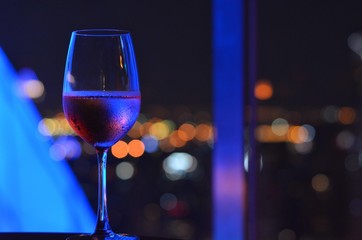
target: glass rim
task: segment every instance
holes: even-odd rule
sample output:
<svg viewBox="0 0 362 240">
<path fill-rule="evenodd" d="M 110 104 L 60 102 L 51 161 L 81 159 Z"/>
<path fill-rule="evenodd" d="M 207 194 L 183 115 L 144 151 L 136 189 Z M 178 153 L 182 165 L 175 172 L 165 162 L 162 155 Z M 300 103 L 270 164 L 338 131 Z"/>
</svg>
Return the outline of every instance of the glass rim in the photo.
<svg viewBox="0 0 362 240">
<path fill-rule="evenodd" d="M 127 30 L 113 29 L 99 28 L 101 29 L 86 29 L 74 30 L 72 33 L 79 36 L 118 36 L 122 35 L 129 34 L 131 33 Z"/>
</svg>

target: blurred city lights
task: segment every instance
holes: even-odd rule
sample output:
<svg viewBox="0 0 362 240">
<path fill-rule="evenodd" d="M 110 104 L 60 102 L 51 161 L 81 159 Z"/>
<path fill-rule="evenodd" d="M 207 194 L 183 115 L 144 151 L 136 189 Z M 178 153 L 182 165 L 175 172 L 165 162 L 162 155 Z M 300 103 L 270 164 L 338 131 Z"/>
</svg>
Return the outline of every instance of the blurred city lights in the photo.
<svg viewBox="0 0 362 240">
<path fill-rule="evenodd" d="M 267 125 L 261 125 L 257 126 L 255 132 L 257 140 L 261 142 L 291 142 L 295 144 L 298 144 L 312 141 L 315 136 L 315 128 L 312 126 L 307 124 L 300 126 L 289 125 L 285 119 L 277 118 L 272 122 L 271 126 Z"/>
<path fill-rule="evenodd" d="M 74 132 L 70 126 L 62 113 L 58 113 L 54 118 L 43 118 L 38 124 L 38 130 L 42 135 L 47 136 L 59 136 L 74 135 Z"/>
<path fill-rule="evenodd" d="M 164 193 L 160 198 L 160 205 L 164 210 L 169 211 L 175 208 L 177 204 L 177 199 L 175 195 L 170 193 Z"/>
<path fill-rule="evenodd" d="M 129 137 L 134 138 L 138 138 L 142 136 L 141 132 L 142 124 L 138 121 L 137 120 L 131 129 L 127 134 Z"/>
<path fill-rule="evenodd" d="M 356 113 L 354 109 L 350 107 L 343 107 L 339 109 L 338 114 L 338 118 L 340 122 L 341 123 L 347 125 L 347 124 L 351 124 L 355 121 L 356 117 Z"/>
<path fill-rule="evenodd" d="M 282 136 L 287 134 L 289 128 L 289 124 L 288 121 L 282 118 L 277 118 L 272 122 L 271 127 L 273 133 L 279 136 Z"/>
<path fill-rule="evenodd" d="M 125 142 L 121 140 L 119 141 L 111 147 L 111 151 L 112 155 L 116 157 L 117 158 L 123 158 L 127 156 L 128 152 L 128 144 Z"/>
<path fill-rule="evenodd" d="M 27 80 L 22 83 L 22 90 L 24 94 L 30 98 L 35 99 L 39 98 L 43 95 L 44 91 L 44 86 L 42 82 L 36 79 L 30 79 L 28 80 Z"/>
<path fill-rule="evenodd" d="M 43 83 L 39 80 L 38 79 L 34 71 L 28 68 L 24 68 L 26 69 L 21 69 L 18 74 L 19 74 L 18 89 L 17 89 L 21 96 L 24 96 L 33 99 L 38 99 L 42 97 L 45 91 Z"/>
<path fill-rule="evenodd" d="M 163 168 L 166 173 L 167 177 L 171 180 L 177 180 L 185 176 L 186 173 L 191 172 L 195 170 L 197 166 L 197 162 L 196 158 L 191 155 L 187 153 L 179 152 L 174 152 L 169 155 L 163 162 Z"/>
<path fill-rule="evenodd" d="M 149 129 L 149 134 L 153 136 L 157 139 L 160 140 L 164 139 L 170 135 L 170 132 L 172 132 L 174 128 L 174 123 L 168 120 L 164 120 L 164 121 L 157 122 L 152 124 Z"/>
<path fill-rule="evenodd" d="M 196 130 L 193 124 L 189 123 L 183 123 L 179 128 L 179 136 L 182 140 L 186 141 L 190 141 L 191 140 L 195 137 L 196 133 Z"/>
<path fill-rule="evenodd" d="M 311 152 L 313 148 L 313 142 L 309 141 L 310 142 L 306 142 L 294 144 L 294 147 L 297 152 L 301 154 L 307 154 Z"/>
<path fill-rule="evenodd" d="M 175 147 L 172 145 L 171 144 L 168 138 L 167 139 L 163 139 L 159 141 L 159 147 L 161 151 L 166 152 L 166 153 L 171 152 L 175 150 Z"/>
<path fill-rule="evenodd" d="M 180 138 L 180 131 L 182 136 L 183 131 L 182 133 L 180 130 L 176 130 L 174 131 L 173 131 L 171 135 L 169 137 L 169 141 L 170 145 L 174 147 L 179 148 L 185 145 L 186 143 L 187 142 L 183 140 L 181 136 Z"/>
<path fill-rule="evenodd" d="M 143 156 L 145 153 L 155 153 L 159 151 L 167 153 L 172 153 L 184 147 L 188 144 L 198 143 L 206 143 L 211 150 L 214 138 L 214 127 L 210 122 L 202 121 L 198 123 L 189 121 L 193 118 L 188 110 L 189 117 L 182 122 L 177 126 L 175 122 L 169 119 L 153 118 L 149 119 L 142 114 L 128 133 L 126 138 L 114 145 L 111 149 L 112 154 L 117 158 L 133 157 L 135 158 Z M 315 127 L 309 124 L 295 125 L 291 125 L 288 120 L 292 115 L 281 109 L 273 113 L 273 117 L 269 115 L 270 124 L 258 124 L 255 130 L 256 140 L 264 143 L 289 142 L 294 144 L 294 148 L 297 153 L 304 154 L 310 153 L 313 148 L 313 143 L 316 133 Z M 74 136 L 75 134 L 65 118 L 63 113 L 58 113 L 53 117 L 43 118 L 38 125 L 38 131 L 43 135 L 49 137 Z M 330 105 L 319 111 L 323 120 L 329 123 L 338 123 L 342 125 L 351 124 L 355 122 L 357 117 L 355 109 L 347 106 L 341 107 Z M 346 130 L 339 133 L 336 138 L 336 144 L 342 149 L 347 149 L 351 148 L 355 141 L 355 137 L 353 133 Z M 88 154 L 94 154 L 94 148 L 82 146 L 82 151 Z M 54 154 L 58 151 L 58 155 L 61 156 L 61 147 L 56 150 L 53 148 Z M 198 115 L 206 117 L 206 113 L 197 113 Z M 78 137 L 78 141 L 81 141 Z"/>
<path fill-rule="evenodd" d="M 288 132 L 288 137 L 289 141 L 297 144 L 298 143 L 302 143 L 307 141 L 308 139 L 308 133 L 307 129 L 302 126 L 292 126 Z"/>
<path fill-rule="evenodd" d="M 312 125 L 306 124 L 302 125 L 302 127 L 307 131 L 307 135 L 305 139 L 305 142 L 310 142 L 314 140 L 316 134 L 316 130 L 315 129 Z"/>
<path fill-rule="evenodd" d="M 76 138 L 71 136 L 66 136 L 68 137 L 61 137 L 57 138 L 50 148 L 49 152 L 50 156 L 53 160 L 59 160 L 68 159 L 70 160 L 79 158 L 81 154 L 81 146 L 79 142 Z"/>
<path fill-rule="evenodd" d="M 123 180 L 127 180 L 133 177 L 134 175 L 135 170 L 132 164 L 128 162 L 120 162 L 116 167 L 115 169 L 117 177 Z"/>
<path fill-rule="evenodd" d="M 65 159 L 66 153 L 66 149 L 64 145 L 55 143 L 49 149 L 49 155 L 53 160 L 58 161 Z"/>
<path fill-rule="evenodd" d="M 311 185 L 312 183 L 312 188 L 317 192 L 324 192 L 328 190 L 330 186 L 330 181 L 328 177 L 324 174 L 316 174 L 312 179 Z"/>
<path fill-rule="evenodd" d="M 339 110 L 337 106 L 330 105 L 330 106 L 325 107 L 322 111 L 322 117 L 325 121 L 330 123 L 334 123 L 338 121 L 338 112 Z"/>
<path fill-rule="evenodd" d="M 135 158 L 142 156 L 145 150 L 145 147 L 143 142 L 137 139 L 134 139 L 128 143 L 128 151 L 131 156 Z"/>
<path fill-rule="evenodd" d="M 339 133 L 338 134 L 336 138 L 336 143 L 339 148 L 346 150 L 351 148 L 355 142 L 355 137 L 353 133 L 351 131 L 347 130 L 344 130 Z"/>
<path fill-rule="evenodd" d="M 200 141 L 204 141 L 212 140 L 213 138 L 213 129 L 211 125 L 211 124 L 202 123 L 198 125 L 197 124 L 196 129 L 195 138 Z"/>
<path fill-rule="evenodd" d="M 159 144 L 158 140 L 154 137 L 150 135 L 144 135 L 141 140 L 143 143 L 145 147 L 145 151 L 149 153 L 153 153 L 157 151 L 159 148 Z"/>
<path fill-rule="evenodd" d="M 271 98 L 273 94 L 273 89 L 272 85 L 270 81 L 265 79 L 264 79 L 257 81 L 257 82 L 255 86 L 254 94 L 257 99 L 262 100 L 266 100 Z"/>
</svg>

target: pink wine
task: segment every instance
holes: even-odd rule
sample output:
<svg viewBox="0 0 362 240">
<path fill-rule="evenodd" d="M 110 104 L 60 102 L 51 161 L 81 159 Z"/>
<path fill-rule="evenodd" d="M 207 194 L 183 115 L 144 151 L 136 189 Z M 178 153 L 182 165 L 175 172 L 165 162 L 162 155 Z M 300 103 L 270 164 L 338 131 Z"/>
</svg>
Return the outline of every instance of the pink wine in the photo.
<svg viewBox="0 0 362 240">
<path fill-rule="evenodd" d="M 138 92 L 94 91 L 74 91 L 63 95 L 63 107 L 65 115 L 70 125 L 77 134 L 84 140 L 98 149 L 106 149 L 110 147 L 123 137 L 131 128 L 137 119 L 140 109 L 140 96 Z"/>
</svg>

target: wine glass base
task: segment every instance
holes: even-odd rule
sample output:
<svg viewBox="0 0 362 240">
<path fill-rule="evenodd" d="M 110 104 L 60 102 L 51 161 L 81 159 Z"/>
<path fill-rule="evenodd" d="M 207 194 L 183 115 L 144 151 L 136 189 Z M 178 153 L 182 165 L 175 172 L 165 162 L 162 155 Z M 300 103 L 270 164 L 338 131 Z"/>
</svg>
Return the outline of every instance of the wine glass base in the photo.
<svg viewBox="0 0 362 240">
<path fill-rule="evenodd" d="M 66 240 L 140 240 L 139 237 L 135 236 L 136 235 L 120 234 L 105 235 L 91 234 L 82 234 L 80 235 L 73 235 L 66 238 Z"/>
</svg>

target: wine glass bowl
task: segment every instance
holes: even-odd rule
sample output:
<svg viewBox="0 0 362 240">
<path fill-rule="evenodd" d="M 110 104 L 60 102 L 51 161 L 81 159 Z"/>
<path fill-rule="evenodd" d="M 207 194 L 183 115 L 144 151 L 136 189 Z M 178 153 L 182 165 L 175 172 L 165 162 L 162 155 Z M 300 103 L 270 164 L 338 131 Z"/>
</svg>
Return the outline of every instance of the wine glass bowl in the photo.
<svg viewBox="0 0 362 240">
<path fill-rule="evenodd" d="M 95 240 L 122 239 L 132 240 L 138 237 L 129 235 L 114 233 L 109 224 L 107 208 L 106 185 L 106 171 L 107 153 L 110 147 L 125 136 L 137 119 L 140 109 L 140 95 L 135 57 L 131 37 L 128 31 L 109 29 L 75 30 L 71 35 L 64 74 L 63 91 L 63 108 L 65 116 L 75 133 L 95 148 L 97 153 L 98 167 L 98 205 L 96 226 L 93 233 L 79 236 L 72 236 L 68 239 L 91 239 Z"/>
</svg>

